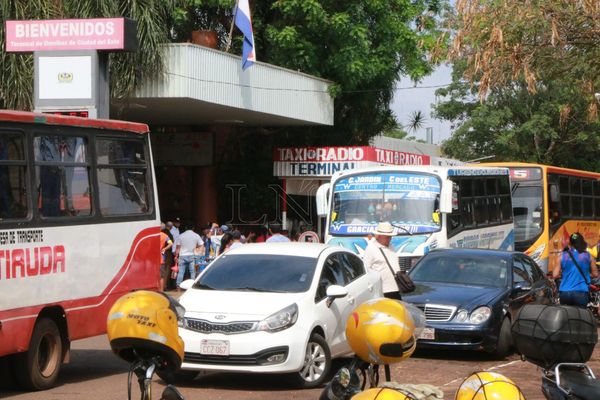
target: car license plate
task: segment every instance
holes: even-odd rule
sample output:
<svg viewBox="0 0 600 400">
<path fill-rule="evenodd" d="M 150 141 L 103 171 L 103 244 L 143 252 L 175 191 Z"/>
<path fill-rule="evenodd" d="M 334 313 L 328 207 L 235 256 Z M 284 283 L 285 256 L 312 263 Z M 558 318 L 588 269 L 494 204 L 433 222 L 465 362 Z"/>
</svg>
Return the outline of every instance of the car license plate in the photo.
<svg viewBox="0 0 600 400">
<path fill-rule="evenodd" d="M 200 350 L 200 354 L 208 355 L 227 356 L 230 354 L 229 341 L 223 340 L 205 340 L 207 339 L 201 341 Z"/>
<path fill-rule="evenodd" d="M 433 328 L 425 328 L 419 333 L 418 338 L 419 339 L 430 340 L 434 340 L 435 338 L 435 329 Z"/>
</svg>

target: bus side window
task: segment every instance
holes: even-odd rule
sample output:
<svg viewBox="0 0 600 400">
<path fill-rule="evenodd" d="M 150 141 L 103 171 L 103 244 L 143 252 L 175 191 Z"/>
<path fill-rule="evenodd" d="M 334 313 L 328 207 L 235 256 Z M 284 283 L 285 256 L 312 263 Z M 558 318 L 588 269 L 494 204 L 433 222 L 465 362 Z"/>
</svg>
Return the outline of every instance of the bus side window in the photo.
<svg viewBox="0 0 600 400">
<path fill-rule="evenodd" d="M 90 191 L 89 164 L 87 160 L 87 139 L 83 137 L 60 135 L 41 135 L 34 137 L 35 175 L 36 182 L 38 210 L 42 217 L 90 216 L 92 212 Z"/>
<path fill-rule="evenodd" d="M 27 167 L 25 158 L 24 141 L 24 136 L 22 132 L 16 131 L 7 131 L 5 132 L 0 132 L 0 220 L 20 219 L 26 218 L 28 214 L 27 189 Z"/>
<path fill-rule="evenodd" d="M 149 170 L 142 140 L 124 139 L 96 138 L 96 151 L 98 166 L 98 183 L 100 208 L 102 215 L 138 215 L 150 212 L 150 195 L 147 183 L 148 179 L 147 175 Z"/>
</svg>

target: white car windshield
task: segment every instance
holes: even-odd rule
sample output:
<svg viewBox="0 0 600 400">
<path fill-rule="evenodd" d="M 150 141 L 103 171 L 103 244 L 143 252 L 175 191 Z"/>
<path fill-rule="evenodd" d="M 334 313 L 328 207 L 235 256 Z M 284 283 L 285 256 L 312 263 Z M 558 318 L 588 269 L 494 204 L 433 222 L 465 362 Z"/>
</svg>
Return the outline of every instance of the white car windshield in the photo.
<svg viewBox="0 0 600 400">
<path fill-rule="evenodd" d="M 242 291 L 271 292 L 297 293 L 307 291 L 311 285 L 316 265 L 316 258 L 281 255 L 270 255 L 256 254 L 230 255 L 226 254 L 213 262 L 194 285 L 196 289 Z"/>
</svg>

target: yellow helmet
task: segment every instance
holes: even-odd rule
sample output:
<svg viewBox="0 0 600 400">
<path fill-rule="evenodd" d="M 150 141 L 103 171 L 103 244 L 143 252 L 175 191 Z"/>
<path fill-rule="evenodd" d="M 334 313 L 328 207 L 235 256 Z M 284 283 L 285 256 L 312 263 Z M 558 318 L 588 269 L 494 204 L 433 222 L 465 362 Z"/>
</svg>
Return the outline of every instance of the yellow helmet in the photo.
<svg viewBox="0 0 600 400">
<path fill-rule="evenodd" d="M 416 341 L 414 337 L 415 324 L 408 310 L 401 302 L 389 299 L 381 298 L 368 301 L 358 306 L 351 314 L 346 323 L 346 337 L 350 346 L 359 358 L 367 362 L 380 365 L 395 363 L 409 357 L 414 351 L 416 347 Z"/>
<path fill-rule="evenodd" d="M 513 381 L 501 374 L 492 372 L 476 372 L 465 379 L 460 386 L 455 396 L 455 400 L 526 400 L 519 387 Z"/>
<path fill-rule="evenodd" d="M 161 293 L 141 290 L 129 293 L 118 299 L 109 311 L 107 323 L 107 334 L 112 349 L 115 354 L 129 362 L 142 358 L 160 357 L 164 363 L 161 367 L 169 370 L 176 370 L 181 366 L 184 350 L 184 344 L 178 333 L 178 315 L 182 317 L 184 312 L 183 307 L 175 300 Z"/>
<path fill-rule="evenodd" d="M 351 400 L 410 400 L 415 398 L 405 394 L 400 391 L 389 388 L 373 388 L 364 391 L 354 396 L 353 396 Z"/>
</svg>

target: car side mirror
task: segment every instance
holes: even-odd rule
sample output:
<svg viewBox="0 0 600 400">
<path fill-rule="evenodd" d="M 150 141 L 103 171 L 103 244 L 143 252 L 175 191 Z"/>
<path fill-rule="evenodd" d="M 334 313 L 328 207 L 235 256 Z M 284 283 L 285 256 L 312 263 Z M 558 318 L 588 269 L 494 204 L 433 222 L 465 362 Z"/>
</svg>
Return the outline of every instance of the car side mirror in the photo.
<svg viewBox="0 0 600 400">
<path fill-rule="evenodd" d="M 181 281 L 180 287 L 181 289 L 186 290 L 190 289 L 193 285 L 194 284 L 194 280 L 192 279 L 188 279 L 182 282 Z"/>
<path fill-rule="evenodd" d="M 348 294 L 348 290 L 345 288 L 341 286 L 337 285 L 329 285 L 331 286 L 327 287 L 326 293 L 327 299 L 327 306 L 329 307 L 335 299 L 340 298 L 346 297 Z"/>
<path fill-rule="evenodd" d="M 550 201 L 554 203 L 556 203 L 560 201 L 559 190 L 558 186 L 555 184 L 550 184 L 549 187 L 549 193 Z"/>
<path fill-rule="evenodd" d="M 513 291 L 516 292 L 523 292 L 528 291 L 532 289 L 532 287 L 530 283 L 525 281 L 519 281 L 521 282 L 516 282 L 513 286 Z"/>
</svg>

